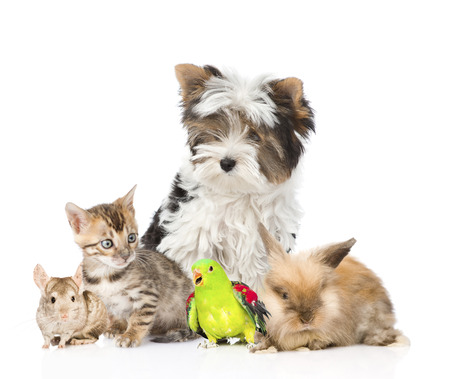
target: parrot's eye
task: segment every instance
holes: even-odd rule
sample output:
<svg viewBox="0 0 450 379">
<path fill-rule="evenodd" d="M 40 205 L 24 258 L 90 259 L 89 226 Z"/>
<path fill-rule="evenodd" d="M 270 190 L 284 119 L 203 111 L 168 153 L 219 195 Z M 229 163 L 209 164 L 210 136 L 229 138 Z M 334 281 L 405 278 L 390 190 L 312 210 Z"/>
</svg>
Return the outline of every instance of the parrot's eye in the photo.
<svg viewBox="0 0 450 379">
<path fill-rule="evenodd" d="M 209 272 L 212 272 L 213 270 L 213 266 L 210 266 L 209 268 Z"/>
</svg>

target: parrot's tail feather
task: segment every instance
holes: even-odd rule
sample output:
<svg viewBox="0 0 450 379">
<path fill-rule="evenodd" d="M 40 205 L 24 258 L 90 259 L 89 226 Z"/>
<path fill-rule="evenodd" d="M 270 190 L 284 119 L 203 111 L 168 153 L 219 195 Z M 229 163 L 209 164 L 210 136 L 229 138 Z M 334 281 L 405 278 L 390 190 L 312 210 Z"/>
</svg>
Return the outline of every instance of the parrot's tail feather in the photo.
<svg viewBox="0 0 450 379">
<path fill-rule="evenodd" d="M 183 342 L 187 341 L 194 340 L 201 337 L 190 329 L 173 329 L 168 331 L 163 335 L 159 335 L 149 336 L 152 342 L 162 343 L 179 342 Z"/>
</svg>

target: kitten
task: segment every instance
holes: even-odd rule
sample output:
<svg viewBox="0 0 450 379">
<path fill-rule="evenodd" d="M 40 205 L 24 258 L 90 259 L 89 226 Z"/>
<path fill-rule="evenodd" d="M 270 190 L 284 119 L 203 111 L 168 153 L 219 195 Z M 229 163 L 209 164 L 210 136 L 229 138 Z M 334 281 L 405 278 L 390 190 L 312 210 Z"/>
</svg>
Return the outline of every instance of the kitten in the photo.
<svg viewBox="0 0 450 379">
<path fill-rule="evenodd" d="M 133 204 L 135 186 L 128 194 L 109 204 L 101 204 L 87 210 L 82 209 L 72 203 L 66 204 L 66 213 L 73 232 L 75 241 L 83 250 L 83 279 L 86 289 L 97 295 L 106 305 L 110 319 L 110 329 L 104 334 L 109 338 L 115 338 L 116 345 L 122 347 L 132 347 L 140 345 L 142 338 L 148 334 L 160 336 L 152 340 L 160 342 L 183 341 L 199 337 L 188 328 L 185 315 L 185 304 L 188 297 L 193 291 L 193 284 L 181 270 L 177 264 L 158 252 L 138 248 L 138 231 Z"/>
</svg>

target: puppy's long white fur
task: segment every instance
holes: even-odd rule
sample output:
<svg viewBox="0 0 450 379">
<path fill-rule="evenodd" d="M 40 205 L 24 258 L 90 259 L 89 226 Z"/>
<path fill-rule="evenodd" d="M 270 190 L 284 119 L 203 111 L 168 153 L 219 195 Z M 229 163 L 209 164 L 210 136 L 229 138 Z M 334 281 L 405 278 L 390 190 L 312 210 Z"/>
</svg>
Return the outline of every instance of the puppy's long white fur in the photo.
<svg viewBox="0 0 450 379">
<path fill-rule="evenodd" d="M 158 247 L 159 251 L 165 252 L 168 257 L 179 262 L 183 270 L 190 274 L 191 265 L 199 259 L 208 258 L 213 259 L 220 263 L 228 273 L 231 280 L 243 280 L 250 286 L 256 289 L 262 286 L 262 279 L 268 268 L 266 252 L 258 233 L 258 224 L 261 220 L 271 233 L 278 235 L 283 246 L 287 251 L 294 246 L 294 236 L 288 231 L 297 231 L 301 213 L 295 200 L 299 168 L 294 171 L 292 177 L 282 184 L 276 186 L 267 182 L 259 185 L 259 192 L 249 193 L 230 192 L 221 193 L 206 186 L 199 186 L 192 163 L 187 161 L 180 171 L 181 187 L 190 193 L 193 199 L 185 203 L 181 203 L 177 213 L 171 213 L 166 206 L 160 216 L 161 221 L 168 233 Z"/>
<path fill-rule="evenodd" d="M 274 79 L 271 75 L 262 75 L 252 79 L 248 79 L 241 76 L 236 72 L 232 70 L 223 70 L 224 78 L 213 76 L 205 83 L 206 89 L 202 96 L 201 101 L 195 106 L 195 110 L 199 116 L 203 117 L 214 113 L 221 109 L 226 109 L 226 108 L 244 111 L 253 123 L 260 124 L 265 124 L 270 127 L 273 127 L 277 121 L 276 112 L 276 106 L 269 95 L 271 91 L 268 83 Z"/>
</svg>

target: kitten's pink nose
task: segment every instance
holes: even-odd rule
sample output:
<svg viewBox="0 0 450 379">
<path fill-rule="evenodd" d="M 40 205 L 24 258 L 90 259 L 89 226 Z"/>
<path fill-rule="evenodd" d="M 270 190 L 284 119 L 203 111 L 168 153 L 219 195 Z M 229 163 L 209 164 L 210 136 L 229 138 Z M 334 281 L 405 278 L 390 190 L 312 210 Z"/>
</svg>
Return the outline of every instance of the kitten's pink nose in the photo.
<svg viewBox="0 0 450 379">
<path fill-rule="evenodd" d="M 129 250 L 124 250 L 126 251 L 123 251 L 119 254 L 120 256 L 124 261 L 125 262 L 130 258 L 130 254 L 131 255 Z"/>
</svg>

